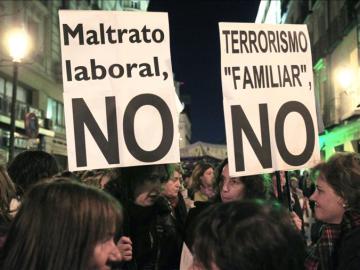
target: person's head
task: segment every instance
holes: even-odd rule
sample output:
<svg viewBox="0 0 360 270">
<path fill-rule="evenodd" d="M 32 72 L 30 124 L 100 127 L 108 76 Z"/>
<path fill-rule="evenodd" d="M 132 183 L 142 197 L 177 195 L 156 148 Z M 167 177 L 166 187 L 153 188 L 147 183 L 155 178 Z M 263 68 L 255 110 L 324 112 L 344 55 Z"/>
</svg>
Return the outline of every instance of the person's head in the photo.
<svg viewBox="0 0 360 270">
<path fill-rule="evenodd" d="M 317 183 L 317 189 L 310 198 L 315 202 L 315 214 L 316 218 L 326 223 L 339 224 L 343 217 L 344 212 L 348 209 L 360 210 L 360 155 L 357 153 L 337 153 L 331 157 L 328 161 L 319 164 L 313 169 L 318 172 Z"/>
<path fill-rule="evenodd" d="M 183 170 L 179 164 L 174 165 L 168 167 L 170 168 L 170 178 L 163 184 L 163 188 L 162 193 L 166 198 L 172 199 L 177 198 L 182 184 L 182 174 Z"/>
<path fill-rule="evenodd" d="M 33 270 L 44 269 L 61 270 L 65 269 L 72 270 L 87 270 L 91 269 L 102 270 L 109 269 L 106 264 L 118 251 L 114 243 L 114 236 L 122 222 L 122 215 L 120 206 L 115 199 L 100 190 L 64 178 L 49 182 L 43 182 L 33 186 L 25 196 L 20 208 L 10 228 L 4 248 L 4 263 L 2 269 L 15 270 Z"/>
<path fill-rule="evenodd" d="M 298 187 L 298 181 L 297 177 L 294 176 L 290 178 L 290 185 L 291 189 L 296 190 Z"/>
<path fill-rule="evenodd" d="M 230 177 L 228 163 L 228 159 L 226 159 L 218 166 L 217 172 L 216 183 L 218 187 L 218 194 L 216 197 L 217 200 L 221 199 L 222 202 L 226 202 L 245 199 L 261 198 L 265 198 L 265 189 L 261 175 L 256 175 L 237 177 Z"/>
<path fill-rule="evenodd" d="M 5 168 L 1 166 L 0 167 L 0 217 L 1 217 L 5 218 L 9 216 L 10 212 L 10 203 L 12 199 L 16 197 L 16 192 L 15 187 L 8 174 Z"/>
<path fill-rule="evenodd" d="M 196 236 L 193 248 L 194 254 L 194 267 L 189 269 L 206 270 L 226 270 L 230 269 L 235 270 L 291 270 L 303 269 L 303 265 L 305 250 L 302 237 L 293 226 L 288 212 L 277 203 L 272 204 L 257 200 L 252 202 L 246 201 L 239 201 L 222 204 L 217 204 L 204 211 L 199 218 L 196 228 Z"/>
<path fill-rule="evenodd" d="M 121 168 L 121 200 L 134 203 L 141 206 L 149 206 L 153 205 L 160 195 L 162 183 L 166 182 L 170 177 L 167 165 L 161 164 L 163 165 L 151 165 L 132 167 Z"/>
<path fill-rule="evenodd" d="M 196 165 L 192 175 L 193 185 L 194 189 L 196 190 L 200 190 L 202 186 L 203 187 L 212 187 L 214 182 L 214 170 L 211 164 L 202 162 L 201 162 Z"/>
<path fill-rule="evenodd" d="M 8 172 L 10 177 L 15 184 L 17 189 L 17 195 L 22 196 L 25 191 L 32 185 L 42 180 L 50 178 L 55 175 L 59 172 L 59 166 L 54 156 L 50 154 L 43 151 L 24 151 L 16 156 L 14 160 L 9 164 L 8 168 Z"/>
</svg>

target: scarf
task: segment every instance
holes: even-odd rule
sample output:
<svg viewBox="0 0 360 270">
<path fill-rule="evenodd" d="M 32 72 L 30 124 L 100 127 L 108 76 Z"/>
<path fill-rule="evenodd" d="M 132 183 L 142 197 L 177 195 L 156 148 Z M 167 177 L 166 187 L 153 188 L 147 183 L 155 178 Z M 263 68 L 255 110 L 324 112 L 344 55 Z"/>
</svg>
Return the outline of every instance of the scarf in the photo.
<svg viewBox="0 0 360 270">
<path fill-rule="evenodd" d="M 325 270 L 333 270 L 335 266 L 334 265 L 334 257 L 335 249 L 336 245 L 341 238 L 341 236 L 345 235 L 349 232 L 355 228 L 360 227 L 360 212 L 352 210 L 347 210 L 344 214 L 341 224 L 327 224 L 322 227 L 322 234 L 320 238 L 316 244 L 309 252 L 308 256 L 305 261 L 305 270 L 316 270 L 320 269 Z"/>
</svg>

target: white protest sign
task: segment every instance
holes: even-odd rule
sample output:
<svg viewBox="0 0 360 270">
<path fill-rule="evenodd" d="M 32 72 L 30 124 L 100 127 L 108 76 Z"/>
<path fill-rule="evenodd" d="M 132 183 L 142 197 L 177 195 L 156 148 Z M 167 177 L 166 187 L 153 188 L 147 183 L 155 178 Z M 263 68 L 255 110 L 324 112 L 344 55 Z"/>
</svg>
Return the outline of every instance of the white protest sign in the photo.
<svg viewBox="0 0 360 270">
<path fill-rule="evenodd" d="M 178 115 L 176 108 L 176 95 L 173 82 L 169 42 L 168 13 L 98 11 L 59 11 L 62 59 L 65 115 L 69 170 L 78 170 L 180 162 L 179 150 Z"/>
<path fill-rule="evenodd" d="M 313 166 L 320 161 L 316 112 L 311 53 L 311 47 L 306 25 L 275 25 L 240 23 L 219 23 L 221 50 L 221 70 L 225 121 L 230 175 L 239 176 L 271 172 L 275 170 L 290 170 Z"/>
</svg>

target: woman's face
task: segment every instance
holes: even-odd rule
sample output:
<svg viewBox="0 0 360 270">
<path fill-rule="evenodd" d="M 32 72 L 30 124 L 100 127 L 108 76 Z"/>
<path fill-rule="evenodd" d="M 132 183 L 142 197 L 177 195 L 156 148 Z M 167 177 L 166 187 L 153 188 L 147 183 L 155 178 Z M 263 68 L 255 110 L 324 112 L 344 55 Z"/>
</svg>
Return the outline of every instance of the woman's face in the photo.
<svg viewBox="0 0 360 270">
<path fill-rule="evenodd" d="M 241 180 L 240 177 L 231 177 L 230 178 L 228 165 L 225 165 L 222 171 L 222 180 L 220 184 L 220 193 L 222 201 L 223 202 L 228 202 L 238 200 L 243 198 L 245 194 L 245 186 Z"/>
<path fill-rule="evenodd" d="M 320 175 L 317 180 L 317 186 L 316 190 L 309 199 L 315 202 L 315 215 L 317 219 L 326 223 L 335 224 L 340 224 L 345 210 L 343 206 L 344 202 L 343 198 L 336 194 L 332 187 L 328 184 L 324 178 Z"/>
<path fill-rule="evenodd" d="M 169 198 L 176 198 L 178 195 L 178 193 L 180 190 L 182 178 L 181 174 L 177 171 L 174 171 L 173 175 L 172 176 L 163 186 L 163 195 Z"/>
<path fill-rule="evenodd" d="M 112 235 L 111 237 L 100 242 L 96 244 L 94 251 L 93 261 L 92 262 L 92 267 L 89 269 L 96 270 L 109 270 L 112 268 L 106 264 L 108 263 L 106 262 L 113 261 L 120 261 L 121 259 L 121 255 L 119 250 L 114 242 L 114 239 Z"/>
<path fill-rule="evenodd" d="M 214 171 L 212 167 L 209 167 L 208 169 L 204 171 L 203 175 L 200 176 L 201 184 L 205 187 L 212 186 L 213 182 L 214 175 Z"/>
</svg>

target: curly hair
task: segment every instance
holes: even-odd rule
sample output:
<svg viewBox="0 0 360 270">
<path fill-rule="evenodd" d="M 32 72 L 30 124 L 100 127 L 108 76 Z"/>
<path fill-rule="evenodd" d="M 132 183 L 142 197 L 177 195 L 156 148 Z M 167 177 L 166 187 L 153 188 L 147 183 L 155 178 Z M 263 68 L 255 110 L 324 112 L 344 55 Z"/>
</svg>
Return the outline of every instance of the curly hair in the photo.
<svg viewBox="0 0 360 270">
<path fill-rule="evenodd" d="M 323 176 L 323 179 L 332 187 L 336 194 L 344 199 L 348 208 L 360 210 L 360 154 L 347 152 L 343 152 L 341 153 L 337 153 L 330 158 L 327 162 L 323 162 L 314 167 L 314 171 Z"/>
</svg>

